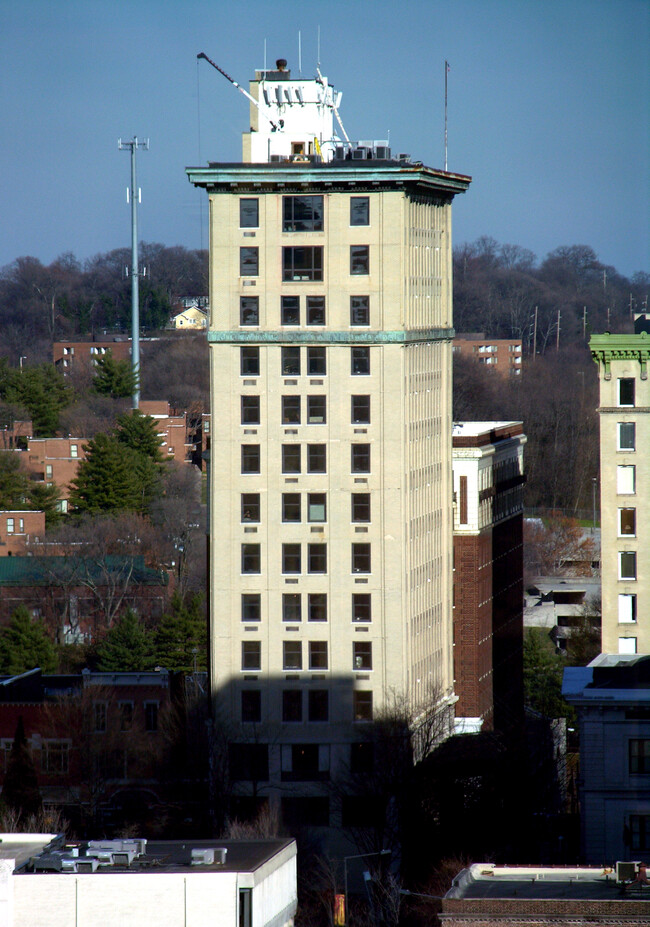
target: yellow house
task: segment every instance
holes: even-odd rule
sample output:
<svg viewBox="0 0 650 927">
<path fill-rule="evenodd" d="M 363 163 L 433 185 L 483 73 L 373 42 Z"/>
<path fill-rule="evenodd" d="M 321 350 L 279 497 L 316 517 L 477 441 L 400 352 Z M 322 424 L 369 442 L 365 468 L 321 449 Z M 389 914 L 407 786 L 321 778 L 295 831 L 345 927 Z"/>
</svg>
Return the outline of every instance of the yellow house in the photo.
<svg viewBox="0 0 650 927">
<path fill-rule="evenodd" d="M 207 313 L 196 306 L 192 306 L 185 309 L 173 317 L 174 328 L 178 330 L 205 330 L 207 327 Z"/>
</svg>

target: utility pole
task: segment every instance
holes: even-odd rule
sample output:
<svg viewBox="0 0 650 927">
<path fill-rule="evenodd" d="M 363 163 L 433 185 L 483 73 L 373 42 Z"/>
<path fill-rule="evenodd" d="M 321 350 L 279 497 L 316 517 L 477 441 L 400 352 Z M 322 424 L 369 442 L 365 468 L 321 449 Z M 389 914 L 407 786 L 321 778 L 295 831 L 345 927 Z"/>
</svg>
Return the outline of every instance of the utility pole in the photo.
<svg viewBox="0 0 650 927">
<path fill-rule="evenodd" d="M 131 205 L 131 237 L 132 253 L 130 274 L 131 278 L 132 312 L 132 367 L 135 378 L 135 383 L 132 402 L 134 410 L 139 407 L 140 392 L 139 381 L 140 372 L 139 341 L 140 328 L 139 321 L 139 280 L 137 214 L 137 206 L 141 199 L 140 191 L 136 185 L 136 152 L 138 148 L 148 151 L 149 145 L 149 139 L 140 139 L 135 137 L 130 141 L 123 141 L 118 138 L 118 149 L 131 151 L 131 185 L 127 192 L 127 200 Z"/>
<path fill-rule="evenodd" d="M 536 359 L 537 347 L 537 332 L 538 312 L 538 308 L 536 305 L 534 316 L 534 327 L 533 350 L 533 363 Z"/>
<path fill-rule="evenodd" d="M 583 340 L 586 340 L 586 320 L 587 310 L 586 306 L 583 306 Z"/>
<path fill-rule="evenodd" d="M 556 352 L 559 352 L 560 340 L 560 328 L 561 312 L 562 311 L 558 310 L 557 317 L 557 324 L 556 347 Z"/>
</svg>

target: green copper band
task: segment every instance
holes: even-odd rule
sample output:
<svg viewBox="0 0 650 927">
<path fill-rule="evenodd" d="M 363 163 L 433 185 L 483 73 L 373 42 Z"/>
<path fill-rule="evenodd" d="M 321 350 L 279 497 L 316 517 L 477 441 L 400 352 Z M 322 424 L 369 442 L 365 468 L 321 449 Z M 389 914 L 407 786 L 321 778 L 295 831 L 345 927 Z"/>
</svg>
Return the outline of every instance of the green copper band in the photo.
<svg viewBox="0 0 650 927">
<path fill-rule="evenodd" d="M 293 331 L 208 331 L 207 338 L 209 343 L 234 344 L 330 344 L 359 345 L 410 344 L 452 340 L 455 334 L 454 328 L 442 328 L 438 329 L 423 329 L 408 331 Z"/>
</svg>

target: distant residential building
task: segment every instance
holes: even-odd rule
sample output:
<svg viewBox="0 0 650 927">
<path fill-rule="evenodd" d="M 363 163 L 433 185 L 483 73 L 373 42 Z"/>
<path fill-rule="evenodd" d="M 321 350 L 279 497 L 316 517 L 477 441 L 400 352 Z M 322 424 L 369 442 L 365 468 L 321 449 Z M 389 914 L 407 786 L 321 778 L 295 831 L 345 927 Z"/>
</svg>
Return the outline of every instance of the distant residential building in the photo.
<svg viewBox="0 0 650 927">
<path fill-rule="evenodd" d="M 599 602 L 600 594 L 600 579 L 570 578 L 562 576 L 540 578 L 525 590 L 524 628 L 542 628 L 548 630 L 558 650 L 565 651 L 574 629 L 581 627 L 585 619 L 589 618 L 594 628 L 600 628 Z"/>
<path fill-rule="evenodd" d="M 602 652 L 613 654 L 650 653 L 650 475 L 650 381 L 647 376 L 650 351 L 649 315 L 636 318 L 634 334 L 597 334 L 590 338 L 590 350 L 598 368 L 599 385 L 602 606 Z"/>
<path fill-rule="evenodd" d="M 523 633 L 523 491 L 524 481 L 523 451 L 526 441 L 521 422 L 465 422 L 455 424 L 453 431 L 454 547 L 454 667 L 456 703 L 456 727 L 459 732 L 509 728 L 520 723 L 523 717 L 522 647 Z"/>
<path fill-rule="evenodd" d="M 53 363 L 66 375 L 76 368 L 92 369 L 99 359 L 110 353 L 115 360 L 129 360 L 131 356 L 131 341 L 125 334 L 101 341 L 71 341 L 53 342 Z"/>
<path fill-rule="evenodd" d="M 46 924 L 115 927 L 138 925 L 145 927 L 206 927 L 217 923 L 221 927 L 292 927 L 297 906 L 296 842 L 286 838 L 246 840 L 204 840 L 164 841 L 135 838 L 113 841 L 100 840 L 66 845 L 65 836 L 1 834 L 0 845 L 0 918 L 4 927 L 42 927 Z"/>
<path fill-rule="evenodd" d="M 66 512 L 68 507 L 67 502 L 70 492 L 70 484 L 76 478 L 79 464 L 85 457 L 85 445 L 88 439 L 80 437 L 52 438 L 37 438 L 29 437 L 27 441 L 26 451 L 21 454 L 22 467 L 29 473 L 31 479 L 36 482 L 42 482 L 49 486 L 53 484 L 60 489 L 62 502 L 61 510 Z"/>
<path fill-rule="evenodd" d="M 190 461 L 194 447 L 187 412 L 176 413 L 166 401 L 154 401 L 140 400 L 139 409 L 142 414 L 147 415 L 155 420 L 162 444 L 160 449 L 164 458 L 182 461 Z"/>
<path fill-rule="evenodd" d="M 563 696 L 578 712 L 580 743 L 580 793 L 582 854 L 586 862 L 611 866 L 618 860 L 647 859 L 650 851 L 650 656 L 602 654 L 585 667 L 567 667 L 564 672 Z"/>
<path fill-rule="evenodd" d="M 8 413 L 5 418 L 0 419 L 0 450 L 10 450 L 26 446 L 26 439 L 33 434 L 33 424 L 31 420 L 16 420 L 12 414 Z"/>
<path fill-rule="evenodd" d="M 576 927 L 608 927 L 616 925 L 648 925 L 648 887 L 639 883 L 624 896 L 615 873 L 599 864 L 593 868 L 581 867 L 502 866 L 489 862 L 473 864 L 460 872 L 442 900 L 438 920 L 445 927 L 541 927 Z"/>
<path fill-rule="evenodd" d="M 187 330 L 191 331 L 204 330 L 207 328 L 207 318 L 208 314 L 206 310 L 195 305 L 184 309 L 172 318 L 173 327 L 177 330 Z"/>
<path fill-rule="evenodd" d="M 0 514 L 0 557 L 26 554 L 31 541 L 37 542 L 45 535 L 45 515 L 44 511 L 20 510 L 2 510 Z"/>
<path fill-rule="evenodd" d="M 509 374 L 517 375 L 521 374 L 522 356 L 522 339 L 504 339 L 486 338 L 485 333 L 460 333 L 455 336 L 453 343 L 453 351 L 464 356 L 468 356 L 480 363 L 488 366 L 505 376 Z"/>
</svg>

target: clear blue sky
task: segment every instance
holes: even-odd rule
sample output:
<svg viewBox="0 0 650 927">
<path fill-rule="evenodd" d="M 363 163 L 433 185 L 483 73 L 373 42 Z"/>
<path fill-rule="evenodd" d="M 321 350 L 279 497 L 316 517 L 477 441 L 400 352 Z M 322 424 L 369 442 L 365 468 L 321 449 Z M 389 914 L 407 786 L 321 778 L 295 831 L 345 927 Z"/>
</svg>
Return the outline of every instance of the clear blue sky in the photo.
<svg viewBox="0 0 650 927">
<path fill-rule="evenodd" d="M 241 132 L 248 124 L 248 102 L 196 53 L 204 51 L 243 85 L 263 63 L 266 38 L 268 63 L 285 56 L 294 72 L 298 65 L 298 30 L 302 34 L 302 74 L 314 75 L 320 25 L 322 70 L 343 94 L 341 114 L 350 138 L 390 137 L 393 150 L 405 152 L 433 167 L 444 167 L 444 60 L 449 59 L 449 169 L 474 176 L 469 192 L 454 201 L 454 243 L 486 236 L 531 249 L 540 258 L 560 245 L 591 244 L 600 260 L 627 275 L 650 270 L 649 216 L 650 4 L 647 0 L 328 0 L 318 3 L 257 0 L 0 0 L 0 267 L 28 253 L 47 263 L 68 250 L 81 259 L 130 243 L 130 214 L 124 197 L 130 170 L 128 153 L 117 149 L 117 138 L 150 137 L 150 150 L 138 156 L 138 181 L 143 193 L 140 221 L 141 239 L 195 248 L 208 243 L 201 224 L 200 194 L 184 178 L 185 165 L 241 158 Z"/>
</svg>

